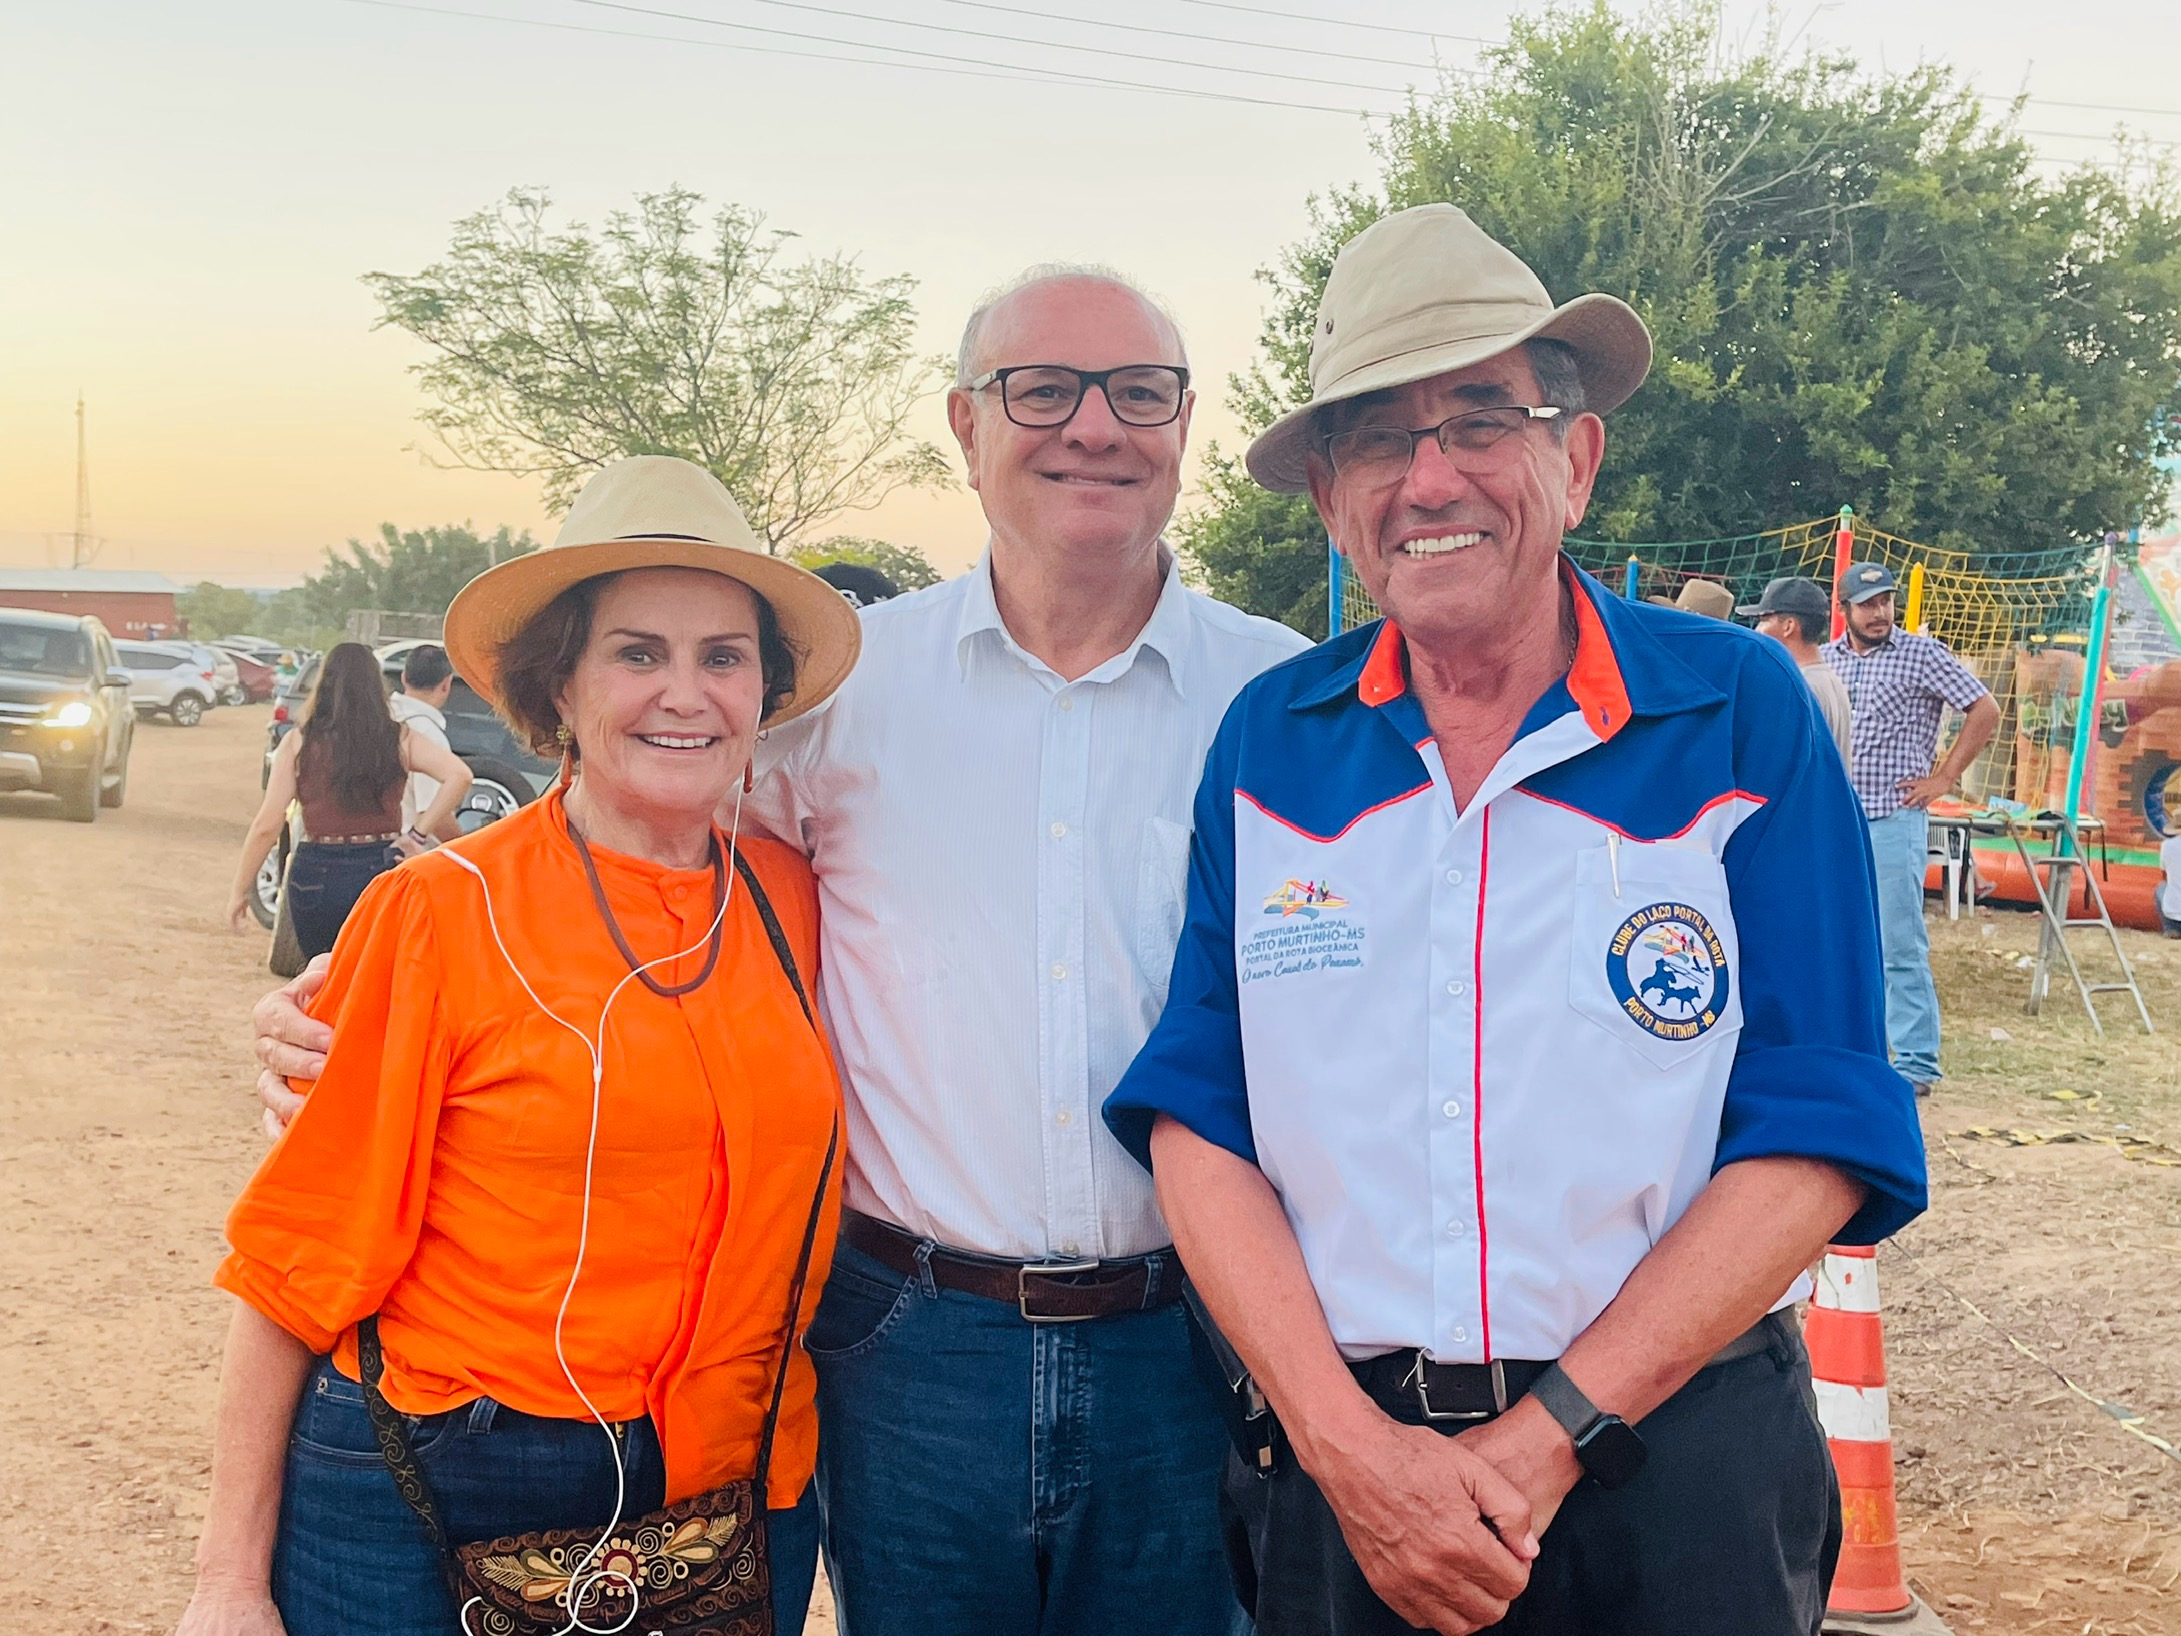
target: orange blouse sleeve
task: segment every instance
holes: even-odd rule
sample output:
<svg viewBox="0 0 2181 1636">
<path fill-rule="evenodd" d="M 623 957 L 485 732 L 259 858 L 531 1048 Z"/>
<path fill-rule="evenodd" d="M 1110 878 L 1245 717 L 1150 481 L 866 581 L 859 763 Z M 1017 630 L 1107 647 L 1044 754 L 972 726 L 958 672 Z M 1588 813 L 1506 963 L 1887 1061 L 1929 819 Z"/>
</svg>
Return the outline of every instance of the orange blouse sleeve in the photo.
<svg viewBox="0 0 2181 1636">
<path fill-rule="evenodd" d="M 338 938 L 326 987 L 312 1012 L 336 1031 L 323 1074 L 237 1201 L 226 1224 L 231 1251 L 213 1279 L 321 1354 L 352 1324 L 374 1312 L 414 1253 L 429 1188 L 435 1134 L 453 1054 L 440 1003 L 442 976 L 425 870 L 412 866 L 388 871 L 366 889 Z"/>
</svg>

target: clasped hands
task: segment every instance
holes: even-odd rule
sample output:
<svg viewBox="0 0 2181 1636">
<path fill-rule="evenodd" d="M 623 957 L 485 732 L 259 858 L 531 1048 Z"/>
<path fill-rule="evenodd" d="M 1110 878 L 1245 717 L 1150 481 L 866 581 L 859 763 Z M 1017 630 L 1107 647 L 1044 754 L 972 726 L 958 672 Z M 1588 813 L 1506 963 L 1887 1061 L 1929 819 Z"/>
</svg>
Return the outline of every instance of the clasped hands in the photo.
<svg viewBox="0 0 2181 1636">
<path fill-rule="evenodd" d="M 1543 1534 L 1582 1472 L 1569 1437 L 1540 1405 L 1525 1398 L 1499 1417 L 1453 1437 L 1375 1415 L 1375 1425 L 1352 1442 L 1313 1448 L 1307 1465 L 1336 1516 L 1353 1556 L 1379 1598 L 1410 1624 L 1451 1636 L 1465 1636 L 1498 1623 L 1525 1587 Z"/>
</svg>

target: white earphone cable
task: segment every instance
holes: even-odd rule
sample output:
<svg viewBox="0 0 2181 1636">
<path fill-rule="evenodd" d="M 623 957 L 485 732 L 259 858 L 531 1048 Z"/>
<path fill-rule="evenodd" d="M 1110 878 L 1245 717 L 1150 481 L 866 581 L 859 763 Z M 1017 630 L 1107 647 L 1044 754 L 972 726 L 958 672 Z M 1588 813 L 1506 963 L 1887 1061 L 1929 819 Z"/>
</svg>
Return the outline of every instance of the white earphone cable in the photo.
<svg viewBox="0 0 2181 1636">
<path fill-rule="evenodd" d="M 614 1636 L 628 1627 L 640 1610 L 641 1596 L 637 1584 L 619 1569 L 593 1572 L 591 1566 L 622 1518 L 626 1500 L 626 1471 L 619 1438 L 581 1386 L 566 1357 L 563 1345 L 563 1325 L 587 1256 L 593 1175 L 602 1102 L 603 1052 L 608 1015 L 623 991 L 644 973 L 698 953 L 721 927 L 734 894 L 742 793 L 738 787 L 733 823 L 728 840 L 724 886 L 715 919 L 695 944 L 632 969 L 613 987 L 600 1011 L 596 1041 L 556 1012 L 541 999 L 505 946 L 483 871 L 458 851 L 447 849 L 440 854 L 474 876 L 483 892 L 488 925 L 497 948 L 526 994 L 546 1017 L 578 1038 L 590 1059 L 592 1069 L 590 1122 L 585 1154 L 579 1234 L 573 1266 L 556 1314 L 553 1333 L 555 1355 L 565 1379 L 591 1418 L 607 1436 L 616 1474 L 616 1500 L 611 1520 L 571 1571 L 565 1595 L 569 1619 L 554 1635 Z M 625 1615 L 613 1625 L 592 1625 L 582 1617 L 581 1608 L 611 1578 L 625 1583 L 631 1603 Z M 459 1612 L 464 1631 L 470 1635 L 469 1611 L 479 1600 L 473 1597 Z"/>
</svg>

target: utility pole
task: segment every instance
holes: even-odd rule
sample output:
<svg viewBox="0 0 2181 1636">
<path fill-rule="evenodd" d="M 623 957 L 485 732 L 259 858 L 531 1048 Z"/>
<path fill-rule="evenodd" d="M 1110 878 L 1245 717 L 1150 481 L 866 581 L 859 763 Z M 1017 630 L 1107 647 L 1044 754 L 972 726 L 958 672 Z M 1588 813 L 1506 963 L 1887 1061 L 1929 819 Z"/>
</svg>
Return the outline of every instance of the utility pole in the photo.
<svg viewBox="0 0 2181 1636">
<path fill-rule="evenodd" d="M 71 567 L 79 569 L 88 566 L 98 552 L 91 531 L 91 507 L 86 448 L 85 407 L 83 395 L 80 388 L 76 413 L 78 437 L 75 528 L 72 536 Z"/>
</svg>

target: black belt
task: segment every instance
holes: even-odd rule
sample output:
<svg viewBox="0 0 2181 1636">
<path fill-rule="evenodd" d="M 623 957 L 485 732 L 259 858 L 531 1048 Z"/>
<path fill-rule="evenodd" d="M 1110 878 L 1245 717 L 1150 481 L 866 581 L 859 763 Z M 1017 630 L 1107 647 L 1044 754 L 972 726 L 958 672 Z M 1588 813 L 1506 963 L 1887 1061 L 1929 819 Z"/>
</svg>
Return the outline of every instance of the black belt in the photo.
<svg viewBox="0 0 2181 1636">
<path fill-rule="evenodd" d="M 849 1209 L 843 1213 L 842 1237 L 850 1246 L 905 1277 L 921 1277 L 927 1269 L 934 1284 L 1013 1305 L 1029 1322 L 1073 1322 L 1164 1307 L 1180 1300 L 1184 1279 L 1171 1250 L 1120 1260 L 1013 1261 L 957 1251 Z"/>
<path fill-rule="evenodd" d="M 1419 1350 L 1411 1349 L 1352 1362 L 1348 1367 L 1372 1401 L 1403 1419 L 1420 1412 L 1425 1423 L 1482 1422 L 1506 1411 L 1551 1366 L 1549 1362 L 1505 1359 L 1483 1364 L 1446 1364 L 1430 1359 Z M 1767 1316 L 1724 1347 L 1705 1364 L 1707 1368 L 1750 1356 L 1769 1348 L 1781 1322 L 1792 1322 L 1783 1312 Z"/>
</svg>

